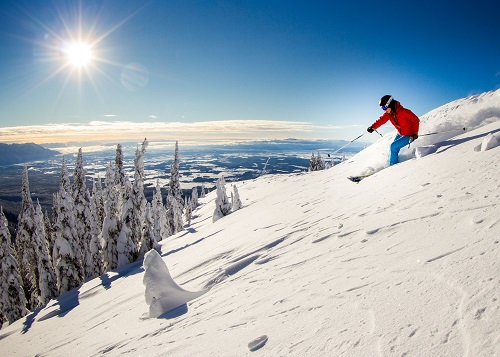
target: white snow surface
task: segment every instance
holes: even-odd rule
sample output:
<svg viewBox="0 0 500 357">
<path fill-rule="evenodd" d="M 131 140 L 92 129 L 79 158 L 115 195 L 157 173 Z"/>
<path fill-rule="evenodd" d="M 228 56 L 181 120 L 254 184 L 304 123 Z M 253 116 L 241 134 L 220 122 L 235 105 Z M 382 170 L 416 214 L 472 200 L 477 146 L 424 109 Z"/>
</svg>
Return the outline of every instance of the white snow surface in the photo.
<svg viewBox="0 0 500 357">
<path fill-rule="evenodd" d="M 460 131 L 420 137 L 404 154 L 406 161 L 376 173 L 357 184 L 345 179 L 350 175 L 379 170 L 386 165 L 388 146 L 394 134 L 389 134 L 351 159 L 328 170 L 309 173 L 266 176 L 236 184 L 244 207 L 212 224 L 215 192 L 200 200 L 201 206 L 195 211 L 191 227 L 161 242 L 161 258 L 169 269 L 158 268 L 151 281 L 163 299 L 162 285 L 200 293 L 186 304 L 151 319 L 146 297 L 143 262 L 137 262 L 87 282 L 0 331 L 0 355 L 5 356 L 380 356 L 498 356 L 500 352 L 500 137 L 500 94 L 497 90 L 450 103 L 422 117 L 421 133 L 467 127 L 466 132 Z M 435 144 L 435 150 L 416 159 L 415 148 Z M 158 254 L 148 266 L 162 267 Z"/>
</svg>

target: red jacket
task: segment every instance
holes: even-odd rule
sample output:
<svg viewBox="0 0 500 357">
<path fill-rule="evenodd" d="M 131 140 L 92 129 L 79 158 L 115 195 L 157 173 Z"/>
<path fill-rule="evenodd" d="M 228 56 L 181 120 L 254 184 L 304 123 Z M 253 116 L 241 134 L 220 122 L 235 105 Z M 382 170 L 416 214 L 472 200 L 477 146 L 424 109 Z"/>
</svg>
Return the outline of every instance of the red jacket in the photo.
<svg viewBox="0 0 500 357">
<path fill-rule="evenodd" d="M 390 120 L 400 135 L 405 136 L 410 136 L 414 134 L 418 134 L 419 126 L 419 118 L 410 110 L 403 107 L 400 103 L 396 101 L 396 110 L 391 113 L 385 113 L 376 121 L 371 125 L 375 130 Z"/>
</svg>

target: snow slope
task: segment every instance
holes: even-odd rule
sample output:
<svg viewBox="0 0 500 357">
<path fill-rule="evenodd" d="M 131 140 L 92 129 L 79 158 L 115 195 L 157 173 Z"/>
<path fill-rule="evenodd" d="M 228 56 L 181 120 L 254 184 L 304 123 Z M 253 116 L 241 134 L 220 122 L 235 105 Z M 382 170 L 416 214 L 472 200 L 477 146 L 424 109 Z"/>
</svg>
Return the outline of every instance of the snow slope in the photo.
<svg viewBox="0 0 500 357">
<path fill-rule="evenodd" d="M 385 165 L 389 134 L 350 160 L 329 170 L 304 174 L 266 176 L 237 184 L 244 208 L 212 224 L 214 193 L 203 199 L 190 228 L 162 242 L 162 257 L 179 289 L 204 293 L 185 304 L 156 318 L 149 318 L 149 308 L 146 303 L 142 261 L 88 282 L 78 290 L 73 290 L 23 319 L 0 330 L 0 355 L 7 356 L 243 356 L 492 356 L 500 354 L 499 272 L 500 268 L 500 94 L 499 90 L 456 101 L 423 116 L 421 133 L 466 126 L 468 131 L 422 137 L 405 153 L 407 161 L 381 171 L 357 184 L 347 181 L 347 176 L 369 170 L 377 171 Z M 437 145 L 435 152 L 415 160 L 413 156 L 418 145 Z M 486 139 L 488 150 L 478 150 Z"/>
</svg>

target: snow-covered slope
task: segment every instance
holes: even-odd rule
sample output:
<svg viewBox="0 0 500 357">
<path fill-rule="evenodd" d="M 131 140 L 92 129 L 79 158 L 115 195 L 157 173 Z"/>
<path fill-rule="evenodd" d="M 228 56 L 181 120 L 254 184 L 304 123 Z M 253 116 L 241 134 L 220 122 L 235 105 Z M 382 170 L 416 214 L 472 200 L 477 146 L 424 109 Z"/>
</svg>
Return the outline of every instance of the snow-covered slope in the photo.
<svg viewBox="0 0 500 357">
<path fill-rule="evenodd" d="M 88 282 L 82 288 L 70 292 L 23 319 L 0 331 L 0 351 L 2 356 L 167 356 L 494 356 L 500 353 L 499 271 L 500 267 L 500 146 L 491 144 L 488 150 L 477 150 L 488 137 L 500 138 L 500 90 L 450 103 L 423 116 L 421 133 L 467 126 L 468 131 L 421 137 L 407 153 L 407 161 L 376 173 L 358 184 L 347 181 L 346 176 L 384 167 L 391 133 L 352 159 L 327 171 L 293 175 L 267 176 L 237 184 L 244 208 L 212 224 L 213 194 L 204 199 L 189 229 L 162 242 L 163 260 L 168 266 L 172 277 L 183 289 L 194 291 L 210 290 L 180 308 L 150 319 L 146 302 L 142 261 Z M 437 144 L 435 153 L 417 159 L 411 157 L 417 146 Z M 247 344 L 263 335 L 264 346 L 253 353 Z"/>
</svg>

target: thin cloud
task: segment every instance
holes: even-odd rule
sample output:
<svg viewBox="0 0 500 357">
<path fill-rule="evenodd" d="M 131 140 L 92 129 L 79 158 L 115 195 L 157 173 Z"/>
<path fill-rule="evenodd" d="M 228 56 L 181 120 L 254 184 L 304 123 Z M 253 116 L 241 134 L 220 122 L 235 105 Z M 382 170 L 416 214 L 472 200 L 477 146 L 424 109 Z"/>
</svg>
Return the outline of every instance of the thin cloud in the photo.
<svg viewBox="0 0 500 357">
<path fill-rule="evenodd" d="M 322 131 L 342 129 L 342 127 L 334 126 L 318 126 L 308 122 L 280 121 L 252 120 L 230 120 L 228 121 L 208 121 L 187 123 L 183 122 L 141 122 L 143 123 L 120 121 L 94 121 L 87 123 L 74 123 L 54 124 L 0 128 L 0 141 L 8 143 L 32 142 L 40 144 L 46 143 L 89 142 L 120 142 L 145 137 L 154 140 L 197 140 L 238 139 L 257 140 L 268 138 L 275 138 L 300 137 L 305 134 L 309 135 L 317 133 L 319 137 Z"/>
</svg>

